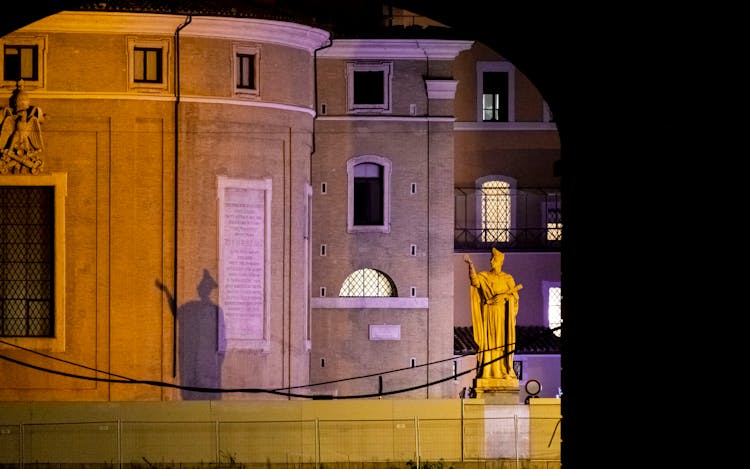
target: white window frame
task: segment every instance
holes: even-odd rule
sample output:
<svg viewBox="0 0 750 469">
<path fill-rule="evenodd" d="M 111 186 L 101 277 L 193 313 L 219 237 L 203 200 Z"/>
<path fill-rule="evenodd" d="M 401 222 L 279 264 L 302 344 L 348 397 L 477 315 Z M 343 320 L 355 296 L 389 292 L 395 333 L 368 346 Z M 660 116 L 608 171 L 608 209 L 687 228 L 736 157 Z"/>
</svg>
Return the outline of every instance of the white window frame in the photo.
<svg viewBox="0 0 750 469">
<path fill-rule="evenodd" d="M 15 89 L 17 84 L 16 80 L 4 80 L 4 76 L 5 72 L 4 68 L 5 64 L 4 50 L 6 45 L 13 46 L 37 46 L 37 80 L 32 80 L 24 79 L 24 86 L 27 91 L 31 89 L 44 89 L 46 85 L 46 78 L 47 36 L 7 36 L 0 39 L 0 49 L 3 53 L 2 61 L 0 59 L 0 75 L 1 79 L 0 86 L 4 89 Z"/>
<path fill-rule="evenodd" d="M 130 91 L 153 93 L 168 93 L 171 89 L 170 71 L 172 67 L 171 56 L 171 39 L 151 38 L 134 37 L 132 36 L 127 38 L 128 70 L 128 87 Z M 136 82 L 134 74 L 135 68 L 134 62 L 135 58 L 134 52 L 136 48 L 157 48 L 161 49 L 162 57 L 161 71 L 162 71 L 161 83 L 152 83 Z"/>
<path fill-rule="evenodd" d="M 260 47 L 243 44 L 234 43 L 232 55 L 233 71 L 233 82 L 232 87 L 236 96 L 244 98 L 258 98 L 260 95 L 260 76 L 259 72 L 260 62 Z M 238 54 L 254 55 L 254 63 L 253 78 L 254 88 L 251 89 L 238 87 L 239 77 L 239 73 Z"/>
<path fill-rule="evenodd" d="M 508 72 L 508 122 L 515 122 L 515 66 L 506 61 L 478 61 L 476 65 L 477 81 L 476 100 L 477 122 L 485 124 L 503 124 L 503 122 L 485 122 L 483 119 L 483 104 L 482 99 L 484 86 L 483 85 L 483 72 Z"/>
<path fill-rule="evenodd" d="M 54 315 L 53 319 L 54 327 L 53 337 L 2 337 L 3 341 L 13 345 L 0 344 L 0 350 L 10 348 L 14 345 L 40 351 L 64 352 L 66 348 L 66 342 L 65 279 L 65 204 L 67 193 L 67 173 L 54 172 L 38 175 L 16 175 L 0 176 L 0 186 L 54 186 L 54 192 L 54 281 Z"/>
<path fill-rule="evenodd" d="M 391 228 L 391 198 L 390 194 L 391 188 L 391 182 L 392 164 L 389 159 L 375 155 L 364 155 L 352 158 L 347 163 L 348 191 L 348 203 L 347 230 L 349 233 L 362 232 L 376 232 L 389 233 Z M 383 168 L 383 225 L 354 225 L 354 167 L 362 163 L 373 163 L 379 165 Z"/>
<path fill-rule="evenodd" d="M 389 61 L 369 61 L 365 62 L 347 62 L 347 96 L 348 106 L 347 108 L 349 113 L 371 113 L 388 114 L 392 112 L 392 89 L 393 63 Z M 371 72 L 373 71 L 381 71 L 384 73 L 383 88 L 383 103 L 377 104 L 354 104 L 354 72 Z"/>
<path fill-rule="evenodd" d="M 482 238 L 485 227 L 482 212 L 482 201 L 483 195 L 482 188 L 484 183 L 492 181 L 501 181 L 509 184 L 510 198 L 510 223 L 508 227 L 509 233 L 516 228 L 517 218 L 516 213 L 518 206 L 517 199 L 517 183 L 516 179 L 507 176 L 499 175 L 489 175 L 478 178 L 475 182 L 477 190 L 475 213 L 478 232 Z M 509 239 L 505 241 L 496 241 L 500 243 L 512 241 Z"/>
</svg>

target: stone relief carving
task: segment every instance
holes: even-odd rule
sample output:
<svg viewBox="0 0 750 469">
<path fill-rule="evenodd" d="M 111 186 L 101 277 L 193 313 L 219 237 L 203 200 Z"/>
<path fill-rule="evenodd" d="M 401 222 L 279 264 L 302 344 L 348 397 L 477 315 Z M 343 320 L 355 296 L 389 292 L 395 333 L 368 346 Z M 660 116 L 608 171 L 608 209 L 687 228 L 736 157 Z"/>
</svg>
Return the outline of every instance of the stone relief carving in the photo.
<svg viewBox="0 0 750 469">
<path fill-rule="evenodd" d="M 9 100 L 10 106 L 2 108 L 0 112 L 0 174 L 36 174 L 40 172 L 44 162 L 38 156 L 44 149 L 41 131 L 41 123 L 44 119 L 44 115 L 41 109 L 30 104 L 28 96 L 24 90 L 24 83 L 21 79 Z"/>
</svg>

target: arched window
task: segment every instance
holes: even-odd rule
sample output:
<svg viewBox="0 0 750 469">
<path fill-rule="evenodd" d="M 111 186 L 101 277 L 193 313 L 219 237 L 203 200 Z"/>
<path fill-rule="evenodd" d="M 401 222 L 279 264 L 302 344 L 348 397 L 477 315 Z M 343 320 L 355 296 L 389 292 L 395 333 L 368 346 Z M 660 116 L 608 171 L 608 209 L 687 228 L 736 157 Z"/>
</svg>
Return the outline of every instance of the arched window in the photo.
<svg viewBox="0 0 750 469">
<path fill-rule="evenodd" d="M 481 222 L 481 241 L 490 243 L 511 241 L 511 231 L 515 224 L 515 193 L 516 183 L 514 179 L 502 176 L 488 176 L 477 180 L 477 188 L 479 189 L 478 212 L 477 220 Z"/>
<path fill-rule="evenodd" d="M 344 282 L 339 294 L 340 297 L 397 297 L 397 290 L 395 285 L 391 279 L 384 273 L 370 268 L 364 268 L 351 273 Z"/>
<path fill-rule="evenodd" d="M 391 164 L 388 159 L 372 155 L 367 155 L 350 159 L 347 164 L 349 192 L 348 201 L 348 232 L 369 231 L 390 232 L 390 188 Z"/>
</svg>

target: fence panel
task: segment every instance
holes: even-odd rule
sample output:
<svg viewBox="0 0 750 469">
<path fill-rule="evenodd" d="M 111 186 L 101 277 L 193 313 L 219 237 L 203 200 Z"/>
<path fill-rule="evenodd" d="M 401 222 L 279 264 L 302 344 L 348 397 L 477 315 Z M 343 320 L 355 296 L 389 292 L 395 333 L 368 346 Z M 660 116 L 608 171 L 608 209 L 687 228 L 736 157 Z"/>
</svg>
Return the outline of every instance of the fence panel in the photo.
<svg viewBox="0 0 750 469">
<path fill-rule="evenodd" d="M 155 464 L 176 463 L 199 463 L 216 462 L 218 454 L 217 449 L 216 422 L 137 422 L 131 421 L 122 423 L 122 462 L 128 464 L 138 463 Z"/>
<path fill-rule="evenodd" d="M 23 433 L 18 444 L 22 446 L 24 463 L 36 463 L 43 464 L 54 463 L 67 464 L 96 463 L 111 464 L 117 461 L 118 434 L 116 420 L 107 422 L 93 422 L 42 424 L 29 424 L 23 425 Z"/>
<path fill-rule="evenodd" d="M 512 416 L 442 419 L 251 421 L 124 421 L 0 425 L 0 468 L 27 465 L 32 468 L 44 464 L 101 467 L 145 467 L 153 465 L 176 467 L 214 467 L 218 465 L 262 469 L 274 467 L 296 468 L 339 467 L 347 466 L 414 469 L 418 461 L 421 468 L 433 469 L 452 466 L 461 469 L 474 465 L 483 469 L 499 469 L 512 462 L 515 468 L 540 469 L 560 469 L 561 417 L 531 418 Z"/>
<path fill-rule="evenodd" d="M 291 464 L 314 463 L 316 456 L 315 421 L 265 421 L 263 422 L 221 422 L 219 427 L 220 435 L 219 444 L 220 449 L 219 453 L 221 462 L 226 463 L 238 462 L 256 464 L 274 464 L 278 463 Z"/>
</svg>

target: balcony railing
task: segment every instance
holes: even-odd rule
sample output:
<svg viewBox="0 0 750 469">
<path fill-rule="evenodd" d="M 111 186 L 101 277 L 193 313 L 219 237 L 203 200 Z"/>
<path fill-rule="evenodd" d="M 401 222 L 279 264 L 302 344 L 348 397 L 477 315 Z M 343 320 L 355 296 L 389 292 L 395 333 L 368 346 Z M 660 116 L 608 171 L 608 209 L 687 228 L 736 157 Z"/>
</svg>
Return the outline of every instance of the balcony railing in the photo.
<svg viewBox="0 0 750 469">
<path fill-rule="evenodd" d="M 503 251 L 560 251 L 562 232 L 561 199 L 559 189 L 553 188 L 527 188 L 482 190 L 476 187 L 455 187 L 455 206 L 454 250 L 485 250 L 495 247 Z"/>
</svg>

